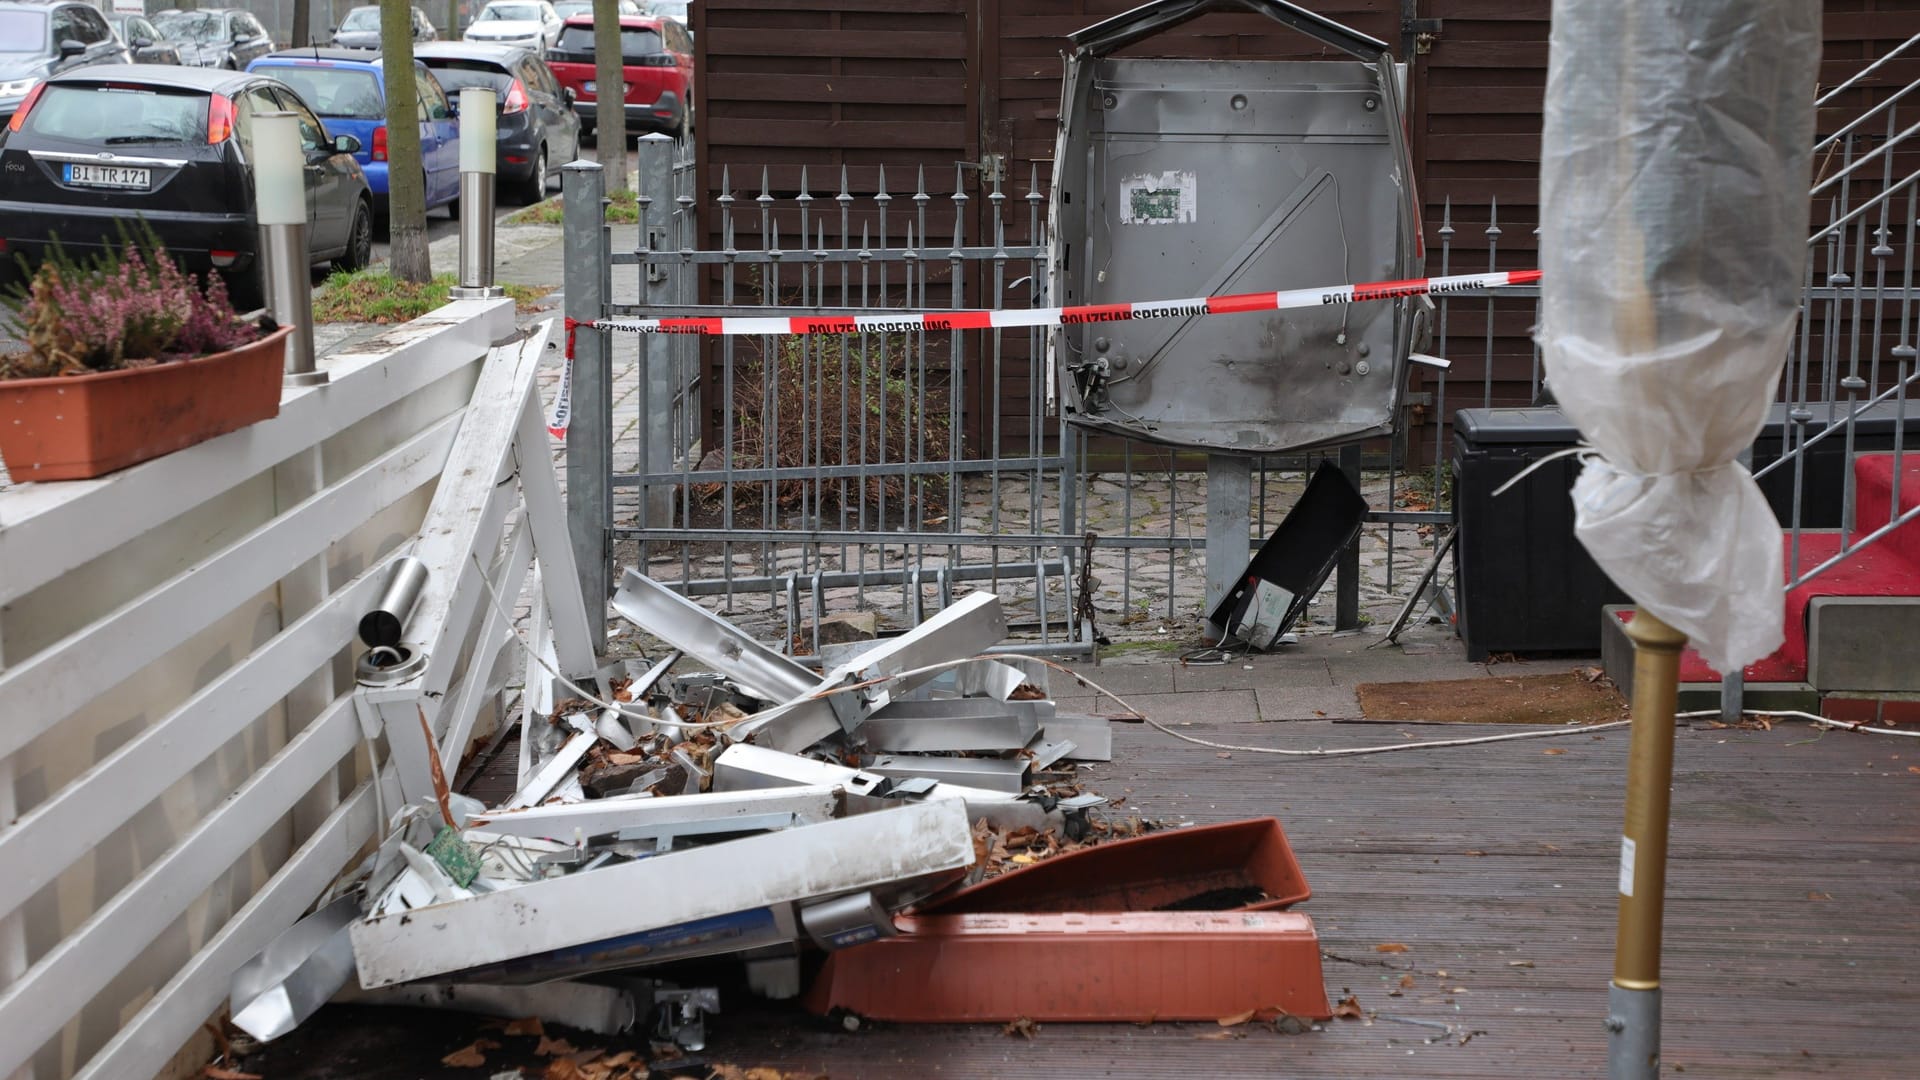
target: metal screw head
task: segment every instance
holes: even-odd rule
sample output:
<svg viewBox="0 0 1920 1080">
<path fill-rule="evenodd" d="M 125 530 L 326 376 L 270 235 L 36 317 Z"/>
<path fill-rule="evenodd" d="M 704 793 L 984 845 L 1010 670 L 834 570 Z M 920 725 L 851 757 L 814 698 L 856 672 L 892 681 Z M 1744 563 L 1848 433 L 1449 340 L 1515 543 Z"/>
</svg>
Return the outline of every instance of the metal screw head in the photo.
<svg viewBox="0 0 1920 1080">
<path fill-rule="evenodd" d="M 1103 107 L 1110 110 L 1117 106 L 1117 97 L 1112 94 L 1104 94 L 1102 100 Z"/>
<path fill-rule="evenodd" d="M 1369 375 L 1371 368 L 1370 363 L 1365 360 L 1360 360 L 1355 365 L 1354 369 L 1357 374 L 1362 376 Z"/>
<path fill-rule="evenodd" d="M 1230 106 L 1233 111 L 1241 111 L 1245 110 L 1248 104 L 1248 100 L 1245 94 L 1234 94 L 1230 100 Z"/>
<path fill-rule="evenodd" d="M 1371 112 L 1377 110 L 1379 106 L 1379 99 L 1373 96 L 1367 96 L 1363 101 L 1363 106 L 1365 110 Z"/>
</svg>

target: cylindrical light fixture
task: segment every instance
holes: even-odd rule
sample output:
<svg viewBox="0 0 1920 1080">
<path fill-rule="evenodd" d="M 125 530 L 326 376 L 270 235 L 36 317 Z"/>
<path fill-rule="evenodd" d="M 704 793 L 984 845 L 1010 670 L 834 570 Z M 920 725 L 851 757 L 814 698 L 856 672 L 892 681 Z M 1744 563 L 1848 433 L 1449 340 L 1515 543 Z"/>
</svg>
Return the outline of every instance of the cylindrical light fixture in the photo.
<svg viewBox="0 0 1920 1080">
<path fill-rule="evenodd" d="M 460 91 L 460 185 L 459 284 L 449 292 L 453 299 L 497 298 L 505 293 L 493 284 L 497 106 L 495 91 L 485 87 L 466 87 Z"/>
<path fill-rule="evenodd" d="M 307 221 L 304 168 L 298 117 L 292 111 L 255 114 L 252 123 L 253 175 L 258 225 L 305 225 Z"/>
<path fill-rule="evenodd" d="M 479 173 L 492 174 L 496 172 L 497 96 L 492 89 L 485 87 L 464 87 L 459 95 L 460 172 L 465 173 Z"/>
</svg>

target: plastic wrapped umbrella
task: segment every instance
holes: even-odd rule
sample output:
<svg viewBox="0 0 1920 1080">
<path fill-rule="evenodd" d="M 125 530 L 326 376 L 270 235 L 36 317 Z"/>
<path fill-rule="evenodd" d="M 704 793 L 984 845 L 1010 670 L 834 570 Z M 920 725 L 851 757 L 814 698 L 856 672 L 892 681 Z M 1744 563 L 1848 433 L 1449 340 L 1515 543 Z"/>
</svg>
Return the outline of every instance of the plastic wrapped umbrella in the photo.
<svg viewBox="0 0 1920 1080">
<path fill-rule="evenodd" d="M 1656 1075 L 1659 1043 L 1659 951 L 1678 654 L 1688 639 L 1721 672 L 1734 672 L 1776 650 L 1783 637 L 1782 532 L 1751 475 L 1735 460 L 1761 430 L 1799 309 L 1809 213 L 1809 179 L 1821 13 L 1818 0 L 1555 0 L 1544 123 L 1541 212 L 1542 321 L 1538 334 L 1555 397 L 1593 447 L 1573 491 L 1579 537 L 1599 565 L 1640 605 L 1629 631 L 1638 649 L 1627 814 L 1620 867 L 1621 916 L 1608 1021 L 1613 1076 Z"/>
</svg>

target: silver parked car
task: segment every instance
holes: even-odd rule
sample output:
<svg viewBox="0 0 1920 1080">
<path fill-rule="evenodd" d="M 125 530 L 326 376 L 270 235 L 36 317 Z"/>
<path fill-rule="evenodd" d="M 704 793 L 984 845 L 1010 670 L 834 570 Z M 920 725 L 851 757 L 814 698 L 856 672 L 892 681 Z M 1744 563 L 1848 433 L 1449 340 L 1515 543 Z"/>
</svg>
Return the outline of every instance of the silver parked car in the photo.
<svg viewBox="0 0 1920 1080">
<path fill-rule="evenodd" d="M 338 26 L 332 29 L 332 44 L 337 47 L 350 49 L 377 50 L 381 47 L 381 9 L 377 4 L 352 8 Z M 411 37 L 415 43 L 438 41 L 438 32 L 422 10 L 417 6 L 410 9 Z"/>
</svg>

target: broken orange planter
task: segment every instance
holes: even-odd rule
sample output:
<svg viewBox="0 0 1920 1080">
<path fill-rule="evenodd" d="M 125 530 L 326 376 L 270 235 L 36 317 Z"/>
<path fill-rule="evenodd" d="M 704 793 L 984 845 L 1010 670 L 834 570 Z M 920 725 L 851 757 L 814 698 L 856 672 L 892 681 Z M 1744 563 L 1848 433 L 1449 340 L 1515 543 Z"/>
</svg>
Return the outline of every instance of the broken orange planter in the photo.
<svg viewBox="0 0 1920 1080">
<path fill-rule="evenodd" d="M 1248 1012 L 1329 1020 L 1331 1011 L 1322 980 L 1317 939 L 1310 917 L 1295 912 L 1235 912 L 906 915 L 898 920 L 902 935 L 832 953 L 806 999 L 808 1009 L 823 1015 L 841 1008 L 866 1018 L 898 1022 L 1006 1022 L 1022 1017 L 1040 1022 L 1211 1021 Z"/>
<path fill-rule="evenodd" d="M 1164 831 L 1061 854 L 923 904 L 917 911 L 924 914 L 1254 910 L 1281 910 L 1312 896 L 1279 821 L 1271 817 Z"/>
</svg>

